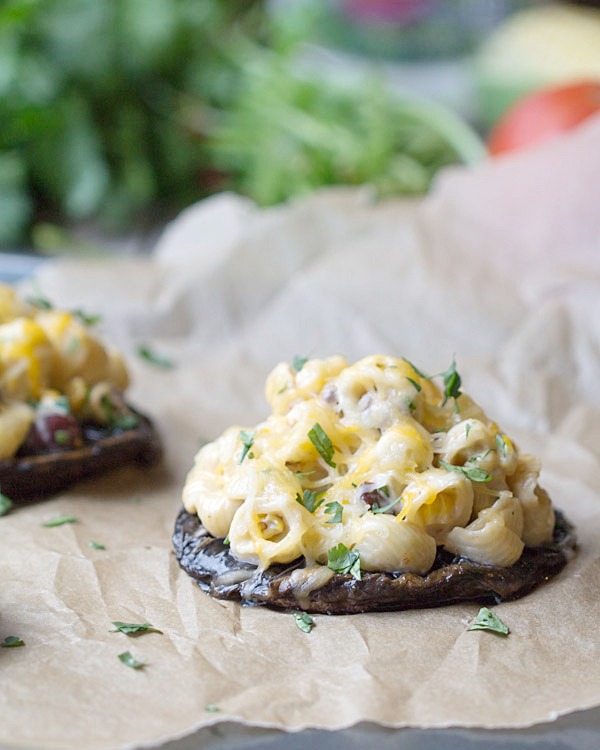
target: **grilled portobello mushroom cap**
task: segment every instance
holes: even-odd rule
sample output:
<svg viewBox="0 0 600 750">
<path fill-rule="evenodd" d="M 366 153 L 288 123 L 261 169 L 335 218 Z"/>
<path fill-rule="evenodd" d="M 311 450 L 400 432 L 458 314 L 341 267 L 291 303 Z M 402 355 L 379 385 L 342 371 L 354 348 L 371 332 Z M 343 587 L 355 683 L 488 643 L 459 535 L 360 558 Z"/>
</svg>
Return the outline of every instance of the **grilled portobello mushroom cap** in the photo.
<svg viewBox="0 0 600 750">
<path fill-rule="evenodd" d="M 68 487 L 82 479 L 103 473 L 130 463 L 146 466 L 157 464 L 162 456 L 162 445 L 159 436 L 150 419 L 139 412 L 130 408 L 130 413 L 136 417 L 131 427 L 101 427 L 92 423 L 81 425 L 81 437 L 76 447 L 41 447 L 30 452 L 31 446 L 26 445 L 12 458 L 0 461 L 0 485 L 3 494 L 15 501 L 30 501 L 44 498 Z"/>
<path fill-rule="evenodd" d="M 287 565 L 275 565 L 262 572 L 253 565 L 236 560 L 222 540 L 209 535 L 196 515 L 181 509 L 176 520 L 173 541 L 176 556 L 182 569 L 197 581 L 202 588 L 214 597 L 282 609 L 302 609 L 312 613 L 347 614 L 435 607 L 465 601 L 496 603 L 521 597 L 559 573 L 576 548 L 576 539 L 573 528 L 561 512 L 557 512 L 552 545 L 538 548 L 525 548 L 521 557 L 514 565 L 504 568 L 478 564 L 463 558 L 458 558 L 440 548 L 433 567 L 427 575 L 362 572 L 362 580 L 357 580 L 349 574 L 335 574 L 322 586 L 302 596 L 295 596 L 292 573 L 303 568 L 303 559 Z"/>
</svg>

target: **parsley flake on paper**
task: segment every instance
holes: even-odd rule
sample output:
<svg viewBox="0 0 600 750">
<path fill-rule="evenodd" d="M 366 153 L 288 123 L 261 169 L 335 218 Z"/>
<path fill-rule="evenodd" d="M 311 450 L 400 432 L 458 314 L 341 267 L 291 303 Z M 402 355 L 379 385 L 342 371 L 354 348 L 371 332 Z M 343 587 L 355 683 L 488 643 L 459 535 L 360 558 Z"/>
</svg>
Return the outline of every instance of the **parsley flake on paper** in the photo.
<svg viewBox="0 0 600 750">
<path fill-rule="evenodd" d="M 92 540 L 88 542 L 88 546 L 93 549 L 100 550 L 105 550 L 106 548 L 104 544 Z"/>
<path fill-rule="evenodd" d="M 118 621 L 114 621 L 111 623 L 115 626 L 115 630 L 109 632 L 119 632 L 129 636 L 137 636 L 146 633 L 157 633 L 162 634 L 162 632 L 149 623 L 143 623 L 139 624 L 133 623 L 127 623 Z"/>
<path fill-rule="evenodd" d="M 360 559 L 360 553 L 350 550 L 342 543 L 339 544 L 328 550 L 328 561 L 327 566 L 335 572 L 343 574 L 348 573 L 352 575 L 356 580 L 361 580 Z"/>
<path fill-rule="evenodd" d="M 25 646 L 25 642 L 20 638 L 16 636 L 8 636 L 0 643 L 0 647 L 5 648 L 12 648 L 21 647 Z"/>
<path fill-rule="evenodd" d="M 330 467 L 334 468 L 337 466 L 333 461 L 334 450 L 332 442 L 323 429 L 317 421 L 308 433 L 309 438 L 320 455 Z"/>
<path fill-rule="evenodd" d="M 149 347 L 144 345 L 138 347 L 138 356 L 147 362 L 158 367 L 165 369 L 169 369 L 173 368 L 174 364 L 173 360 L 164 355 L 158 353 L 154 351 Z"/>
<path fill-rule="evenodd" d="M 243 446 L 241 457 L 239 461 L 240 465 L 243 461 L 248 454 L 254 442 L 255 432 L 253 431 L 247 431 L 241 430 L 238 435 L 238 439 L 242 442 Z"/>
<path fill-rule="evenodd" d="M 452 471 L 463 474 L 466 477 L 472 481 L 481 483 L 488 482 L 492 479 L 492 475 L 483 469 L 476 466 L 458 466 L 450 464 L 443 460 L 438 461 L 442 467 L 448 471 Z"/>
<path fill-rule="evenodd" d="M 315 624 L 314 620 L 309 613 L 304 611 L 300 612 L 294 612 L 293 614 L 297 627 L 302 631 L 306 633 L 310 633 Z"/>
<path fill-rule="evenodd" d="M 206 705 L 204 710 L 209 713 L 216 713 L 220 711 L 221 709 L 215 704 L 210 704 Z"/>
<path fill-rule="evenodd" d="M 4 494 L 0 493 L 0 516 L 4 516 L 13 508 L 14 504 L 12 500 Z"/>
<path fill-rule="evenodd" d="M 317 508 L 324 502 L 324 498 L 319 496 L 317 492 L 306 489 L 304 489 L 302 497 L 298 492 L 296 496 L 296 501 L 306 508 L 309 512 L 314 513 Z"/>
<path fill-rule="evenodd" d="M 124 664 L 132 669 L 139 670 L 145 668 L 146 664 L 137 660 L 128 650 L 118 655 L 119 660 Z"/>
<path fill-rule="evenodd" d="M 68 524 L 78 523 L 78 518 L 73 516 L 59 516 L 42 524 L 43 527 L 51 528 L 60 526 Z"/>
<path fill-rule="evenodd" d="M 476 621 L 469 626 L 467 630 L 486 630 L 497 633 L 504 636 L 508 635 L 510 631 L 508 627 L 500 619 L 493 611 L 486 607 L 482 607 L 479 611 Z"/>
</svg>

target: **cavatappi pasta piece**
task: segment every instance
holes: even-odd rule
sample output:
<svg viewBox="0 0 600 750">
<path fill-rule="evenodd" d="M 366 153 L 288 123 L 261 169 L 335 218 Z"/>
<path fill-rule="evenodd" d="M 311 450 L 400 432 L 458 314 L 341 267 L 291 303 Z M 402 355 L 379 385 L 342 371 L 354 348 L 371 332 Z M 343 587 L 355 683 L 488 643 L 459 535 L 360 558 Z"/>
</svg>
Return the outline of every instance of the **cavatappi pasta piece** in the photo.
<svg viewBox="0 0 600 750">
<path fill-rule="evenodd" d="M 21 317 L 0 325 L 0 390 L 7 397 L 22 401 L 39 398 L 44 388 L 51 386 L 51 375 L 54 359 L 53 348 L 42 327 L 32 319 Z"/>
<path fill-rule="evenodd" d="M 232 427 L 214 442 L 204 445 L 197 454 L 194 465 L 188 474 L 183 493 L 183 505 L 189 513 L 197 513 L 207 531 L 214 536 L 223 538 L 227 535 L 235 513 L 245 499 L 236 495 L 230 498 L 227 488 L 239 465 L 239 455 L 240 443 L 238 439 L 240 428 Z"/>
<path fill-rule="evenodd" d="M 23 402 L 15 401 L 4 404 L 0 404 L 0 460 L 9 458 L 15 454 L 25 438 L 35 417 L 35 410 L 28 404 Z"/>
<path fill-rule="evenodd" d="M 316 398 L 322 391 L 327 382 L 348 366 L 347 360 L 339 355 L 325 359 L 314 359 L 303 362 L 299 370 L 286 363 L 281 363 L 275 367 L 266 380 L 265 391 L 266 400 L 272 408 L 274 415 L 287 414 L 293 405 L 298 402 Z"/>
<path fill-rule="evenodd" d="M 538 459 L 528 455 L 521 455 L 518 460 L 516 469 L 513 475 L 508 478 L 508 484 L 514 495 L 519 498 L 523 511 L 524 521 L 523 540 L 526 545 L 532 547 L 540 546 L 551 541 L 555 520 L 555 514 L 547 494 L 538 485 L 538 478 L 540 470 L 540 463 Z"/>
<path fill-rule="evenodd" d="M 464 526 L 470 519 L 473 502 L 473 491 L 471 482 L 462 474 L 437 468 L 433 468 L 415 475 L 402 494 L 401 508 L 399 512 L 401 518 L 423 528 L 441 545 L 449 531 L 456 526 Z"/>
<path fill-rule="evenodd" d="M 476 520 L 465 527 L 454 527 L 446 537 L 444 547 L 456 554 L 482 564 L 506 567 L 515 563 L 521 555 L 524 547 L 523 541 L 514 529 L 519 527 L 520 510 L 518 501 L 507 493 L 493 505 L 481 511 Z"/>
<path fill-rule="evenodd" d="M 360 554 L 361 568 L 368 571 L 408 572 L 424 574 L 431 569 L 436 555 L 436 541 L 421 526 L 402 520 L 397 516 L 382 514 L 375 514 L 368 512 L 360 520 L 359 534 L 360 539 L 353 549 Z"/>
<path fill-rule="evenodd" d="M 238 559 L 256 564 L 262 569 L 276 563 L 286 563 L 291 562 L 304 554 L 303 538 L 312 520 L 309 513 L 296 499 L 295 495 L 290 491 L 289 483 L 276 469 L 270 468 L 261 473 L 264 483 L 258 492 L 247 497 L 233 517 L 228 534 L 231 551 Z"/>
</svg>

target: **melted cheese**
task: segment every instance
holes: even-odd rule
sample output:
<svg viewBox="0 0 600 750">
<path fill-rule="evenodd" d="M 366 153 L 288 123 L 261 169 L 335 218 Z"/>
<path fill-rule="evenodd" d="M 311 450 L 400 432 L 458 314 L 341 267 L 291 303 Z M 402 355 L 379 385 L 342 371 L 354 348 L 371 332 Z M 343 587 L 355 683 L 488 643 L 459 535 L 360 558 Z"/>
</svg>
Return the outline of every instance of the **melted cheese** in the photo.
<svg viewBox="0 0 600 750">
<path fill-rule="evenodd" d="M 253 428 L 234 427 L 199 451 L 182 495 L 186 509 L 197 514 L 211 534 L 229 537 L 231 552 L 239 559 L 263 568 L 304 558 L 310 581 L 326 581 L 331 573 L 313 574 L 327 565 L 329 550 L 341 544 L 360 555 L 363 569 L 424 573 L 432 566 L 437 545 L 447 545 L 452 551 L 488 564 L 509 565 L 519 556 L 527 539 L 539 545 L 549 541 L 552 531 L 551 506 L 537 484 L 539 465 L 520 455 L 515 445 L 468 395 L 446 398 L 432 379 L 424 376 L 405 359 L 376 355 L 350 365 L 341 357 L 308 361 L 298 370 L 282 362 L 268 376 L 265 392 L 273 413 Z M 295 572 L 294 586 L 304 591 L 304 574 Z"/>
</svg>

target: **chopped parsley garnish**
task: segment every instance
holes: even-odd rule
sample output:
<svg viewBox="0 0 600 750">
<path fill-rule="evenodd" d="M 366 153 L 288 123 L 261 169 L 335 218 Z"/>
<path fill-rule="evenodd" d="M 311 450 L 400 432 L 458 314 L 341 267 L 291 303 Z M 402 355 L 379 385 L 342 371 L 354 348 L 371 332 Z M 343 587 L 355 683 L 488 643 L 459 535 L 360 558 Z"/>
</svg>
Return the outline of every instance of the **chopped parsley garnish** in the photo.
<svg viewBox="0 0 600 750">
<path fill-rule="evenodd" d="M 241 430 L 238 435 L 238 439 L 242 442 L 243 446 L 241 457 L 239 463 L 241 464 L 253 445 L 255 433 L 254 431 L 247 431 Z"/>
<path fill-rule="evenodd" d="M 444 400 L 441 406 L 445 405 L 449 398 L 453 398 L 456 400 L 461 394 L 461 387 L 462 381 L 460 376 L 456 369 L 455 359 L 453 358 L 452 364 L 448 370 L 440 374 L 443 379 L 444 389 Z"/>
<path fill-rule="evenodd" d="M 57 445 L 64 445 L 70 443 L 70 434 L 69 430 L 63 429 L 58 429 L 54 431 L 54 439 Z"/>
<path fill-rule="evenodd" d="M 328 567 L 337 573 L 344 574 L 349 573 L 357 580 L 361 580 L 360 559 L 360 553 L 350 550 L 342 543 L 339 544 L 328 550 Z"/>
<path fill-rule="evenodd" d="M 430 376 L 428 376 L 421 371 L 410 361 L 406 358 L 402 357 L 403 361 L 405 361 L 414 371 L 417 375 L 424 379 L 428 380 Z"/>
<path fill-rule="evenodd" d="M 495 436 L 495 442 L 498 452 L 502 457 L 506 457 L 507 453 L 507 444 L 505 439 L 499 432 Z"/>
<path fill-rule="evenodd" d="M 326 523 L 328 524 L 341 523 L 343 514 L 343 506 L 339 502 L 335 501 L 330 501 L 325 506 L 325 512 L 332 516 Z"/>
<path fill-rule="evenodd" d="M 406 377 L 406 378 L 416 390 L 417 392 L 421 392 L 422 388 L 420 384 L 412 378 L 410 377 Z"/>
<path fill-rule="evenodd" d="M 488 630 L 505 636 L 509 634 L 510 630 L 500 619 L 495 613 L 486 607 L 482 607 L 479 611 L 476 621 L 469 626 L 467 630 Z"/>
<path fill-rule="evenodd" d="M 50 300 L 43 296 L 40 291 L 36 289 L 35 294 L 27 296 L 26 300 L 28 303 L 37 308 L 43 310 L 49 310 L 53 309 L 53 305 Z"/>
<path fill-rule="evenodd" d="M 376 504 L 372 505 L 371 512 L 377 514 L 385 513 L 391 509 L 398 504 L 401 500 L 401 496 L 400 496 L 390 503 L 384 506 L 380 506 Z"/>
<path fill-rule="evenodd" d="M 111 623 L 115 626 L 115 630 L 109 632 L 119 632 L 129 636 L 137 636 L 146 633 L 157 633 L 162 634 L 162 631 L 157 629 L 149 623 L 143 623 L 139 624 L 122 622 L 118 621 L 114 621 Z"/>
<path fill-rule="evenodd" d="M 88 542 L 88 546 L 93 549 L 100 550 L 104 550 L 106 549 L 105 545 L 92 540 Z"/>
<path fill-rule="evenodd" d="M 308 357 L 301 357 L 297 355 L 293 359 L 292 367 L 296 372 L 300 372 L 308 360 Z"/>
<path fill-rule="evenodd" d="M 171 369 L 174 365 L 174 361 L 164 355 L 155 352 L 146 345 L 143 345 L 137 348 L 138 356 L 151 364 L 164 369 Z"/>
<path fill-rule="evenodd" d="M 97 324 L 101 321 L 101 315 L 97 314 L 89 314 L 78 308 L 72 311 L 73 315 L 77 317 L 84 325 L 89 326 L 93 326 Z"/>
<path fill-rule="evenodd" d="M 16 636 L 8 636 L 0 643 L 0 647 L 5 648 L 13 648 L 25 646 L 25 642 L 20 638 Z"/>
<path fill-rule="evenodd" d="M 310 633 L 315 624 L 313 618 L 307 612 L 303 611 L 304 612 L 294 612 L 293 614 L 297 627 L 301 630 L 306 633 Z"/>
<path fill-rule="evenodd" d="M 114 416 L 114 417 L 111 423 L 111 426 L 116 429 L 127 430 L 136 428 L 139 424 L 139 418 L 135 414 L 131 413 L 121 413 Z"/>
<path fill-rule="evenodd" d="M 331 441 L 319 423 L 315 423 L 314 425 L 308 433 L 308 436 L 318 452 L 325 461 L 330 467 L 334 468 L 337 466 L 333 461 L 334 449 Z"/>
<path fill-rule="evenodd" d="M 139 423 L 139 417 L 134 413 L 130 411 L 124 411 L 116 409 L 108 394 L 101 398 L 101 403 L 108 426 L 112 429 L 128 430 L 137 427 Z"/>
<path fill-rule="evenodd" d="M 324 502 L 324 498 L 319 496 L 318 492 L 305 489 L 302 496 L 298 493 L 296 495 L 296 501 L 298 502 L 310 512 L 314 513 L 317 508 Z"/>
<path fill-rule="evenodd" d="M 132 669 L 139 670 L 145 668 L 146 664 L 137 660 L 128 650 L 118 655 L 119 660 L 124 664 Z"/>
<path fill-rule="evenodd" d="M 465 438 L 467 439 L 472 426 L 470 422 L 467 422 L 465 426 Z"/>
<path fill-rule="evenodd" d="M 13 508 L 14 504 L 12 500 L 4 494 L 0 493 L 0 516 L 6 515 L 9 511 Z"/>
<path fill-rule="evenodd" d="M 51 528 L 69 524 L 78 523 L 78 518 L 71 516 L 59 516 L 42 524 L 43 527 Z"/>
<path fill-rule="evenodd" d="M 207 705 L 206 705 L 204 710 L 209 713 L 216 713 L 220 711 L 220 709 L 217 705 L 213 704 L 209 704 Z"/>
<path fill-rule="evenodd" d="M 462 474 L 472 481 L 477 482 L 487 482 L 492 479 L 492 475 L 486 471 L 476 466 L 457 466 L 446 462 L 440 459 L 440 465 L 448 471 L 453 471 Z"/>
</svg>

